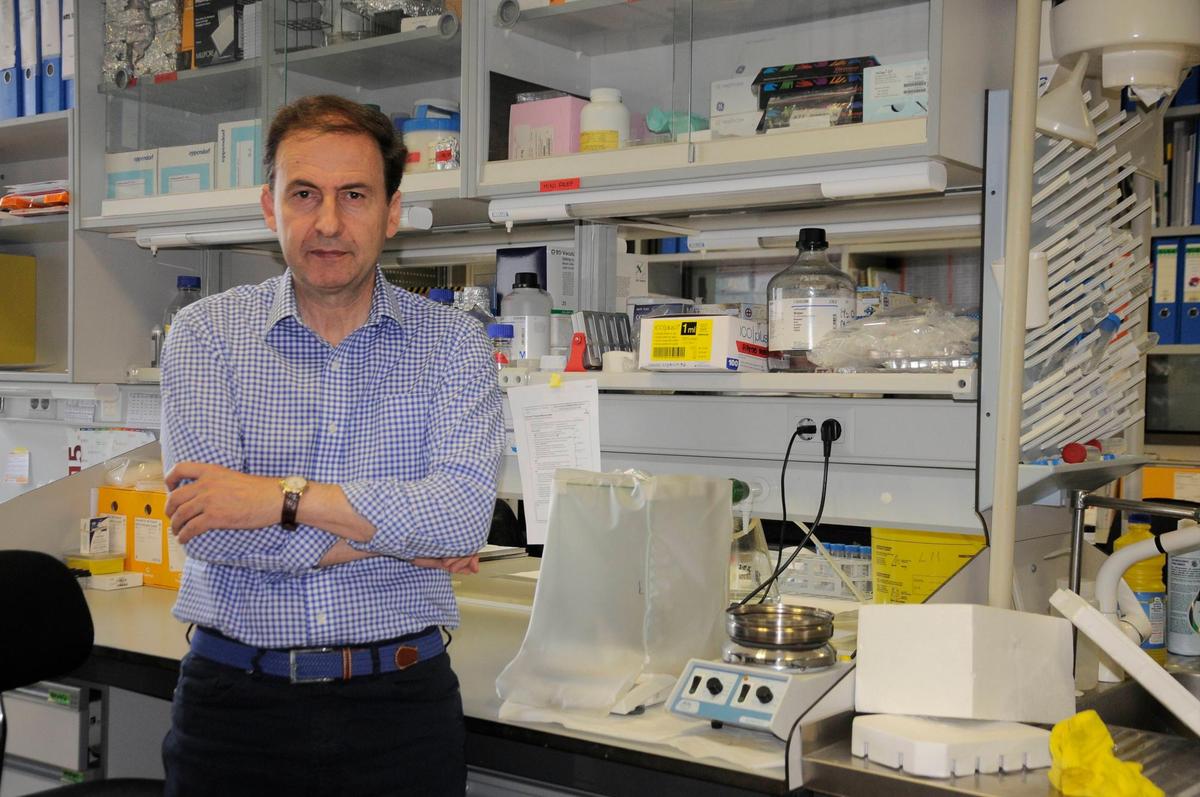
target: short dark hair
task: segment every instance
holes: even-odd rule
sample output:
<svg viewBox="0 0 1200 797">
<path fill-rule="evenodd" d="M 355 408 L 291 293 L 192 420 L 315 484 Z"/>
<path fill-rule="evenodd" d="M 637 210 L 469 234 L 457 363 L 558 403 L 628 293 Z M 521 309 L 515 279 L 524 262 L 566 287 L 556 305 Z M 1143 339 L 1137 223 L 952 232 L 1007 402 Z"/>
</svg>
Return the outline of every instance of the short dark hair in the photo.
<svg viewBox="0 0 1200 797">
<path fill-rule="evenodd" d="M 387 192 L 389 198 L 398 190 L 402 177 L 407 151 L 389 119 L 377 109 L 334 95 L 313 95 L 302 97 L 281 107 L 276 113 L 269 128 L 264 150 L 264 172 L 268 185 L 273 185 L 275 173 L 275 161 L 279 146 L 288 135 L 305 132 L 316 134 L 338 133 L 343 134 L 365 134 L 376 141 L 383 159 Z"/>
</svg>

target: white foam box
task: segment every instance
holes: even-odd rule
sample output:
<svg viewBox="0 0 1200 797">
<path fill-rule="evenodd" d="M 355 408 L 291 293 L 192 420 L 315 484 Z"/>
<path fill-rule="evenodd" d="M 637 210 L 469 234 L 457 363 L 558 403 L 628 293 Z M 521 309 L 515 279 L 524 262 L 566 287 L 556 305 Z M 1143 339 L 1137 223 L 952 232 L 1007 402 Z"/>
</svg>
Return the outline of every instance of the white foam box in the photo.
<svg viewBox="0 0 1200 797">
<path fill-rule="evenodd" d="M 856 716 L 853 721 L 851 747 L 852 755 L 919 776 L 941 778 L 969 776 L 978 773 L 1014 772 L 1049 767 L 1052 762 L 1049 744 L 1050 732 L 1044 729 L 1019 723 L 942 719 L 881 714 Z"/>
<path fill-rule="evenodd" d="M 216 145 L 216 188 L 221 189 L 252 187 L 263 183 L 262 155 L 263 151 L 261 123 L 258 119 L 219 124 Z"/>
<path fill-rule="evenodd" d="M 143 573 L 123 571 L 122 572 L 98 575 L 92 575 L 89 580 L 88 587 L 90 589 L 109 591 L 134 587 L 141 587 L 143 583 Z"/>
<path fill-rule="evenodd" d="M 645 370 L 715 372 L 766 372 L 767 338 L 768 325 L 765 319 L 745 319 L 725 314 L 707 315 L 691 314 L 640 319 L 639 366 Z"/>
<path fill-rule="evenodd" d="M 861 713 L 886 713 L 952 718 L 1053 724 L 1075 713 L 1071 625 L 1065 619 L 971 604 L 866 605 L 859 612 L 856 688 L 856 710 Z"/>
<path fill-rule="evenodd" d="M 157 172 L 157 149 L 118 153 L 109 153 L 105 155 L 105 168 L 107 188 L 106 199 L 125 199 L 138 198 L 155 195 L 155 187 Z"/>
<path fill-rule="evenodd" d="M 158 152 L 157 167 L 157 175 L 158 193 L 161 195 L 207 191 L 212 189 L 216 147 L 212 141 L 200 144 L 160 148 Z"/>
</svg>

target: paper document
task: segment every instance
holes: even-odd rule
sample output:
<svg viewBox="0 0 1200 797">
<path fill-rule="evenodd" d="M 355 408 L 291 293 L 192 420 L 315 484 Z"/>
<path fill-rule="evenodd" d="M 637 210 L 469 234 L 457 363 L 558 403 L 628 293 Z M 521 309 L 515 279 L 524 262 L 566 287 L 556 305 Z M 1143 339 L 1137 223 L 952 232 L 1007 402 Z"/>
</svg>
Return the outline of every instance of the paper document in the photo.
<svg viewBox="0 0 1200 797">
<path fill-rule="evenodd" d="M 30 480 L 30 454 L 27 448 L 14 448 L 8 453 L 3 474 L 3 483 L 10 485 L 28 485 Z"/>
<path fill-rule="evenodd" d="M 594 380 L 566 381 L 556 386 L 542 385 L 512 388 L 507 392 L 513 421 L 525 509 L 527 541 L 531 546 L 545 543 L 555 473 L 560 467 L 599 471 L 601 467 L 599 432 L 598 382 Z"/>
</svg>

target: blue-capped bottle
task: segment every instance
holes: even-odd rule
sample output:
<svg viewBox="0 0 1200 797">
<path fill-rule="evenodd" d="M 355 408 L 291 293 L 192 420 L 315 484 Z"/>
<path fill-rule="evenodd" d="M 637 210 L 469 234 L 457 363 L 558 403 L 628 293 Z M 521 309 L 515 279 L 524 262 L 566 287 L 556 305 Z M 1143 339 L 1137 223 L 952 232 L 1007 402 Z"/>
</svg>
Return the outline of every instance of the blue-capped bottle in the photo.
<svg viewBox="0 0 1200 797">
<path fill-rule="evenodd" d="M 185 276 L 177 276 L 177 293 L 165 310 L 163 318 L 163 336 L 169 334 L 170 328 L 177 313 L 184 307 L 196 301 L 201 298 L 201 278 L 197 276 Z"/>
</svg>

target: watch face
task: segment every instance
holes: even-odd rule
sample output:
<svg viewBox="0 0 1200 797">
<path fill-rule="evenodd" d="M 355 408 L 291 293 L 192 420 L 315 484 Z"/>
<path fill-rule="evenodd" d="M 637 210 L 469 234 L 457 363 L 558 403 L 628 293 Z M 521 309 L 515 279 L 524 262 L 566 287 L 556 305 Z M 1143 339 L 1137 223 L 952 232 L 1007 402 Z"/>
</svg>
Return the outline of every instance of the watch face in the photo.
<svg viewBox="0 0 1200 797">
<path fill-rule="evenodd" d="M 299 493 L 304 491 L 307 485 L 307 479 L 297 476 L 288 476 L 282 480 L 281 484 L 284 491 L 289 492 Z"/>
</svg>

